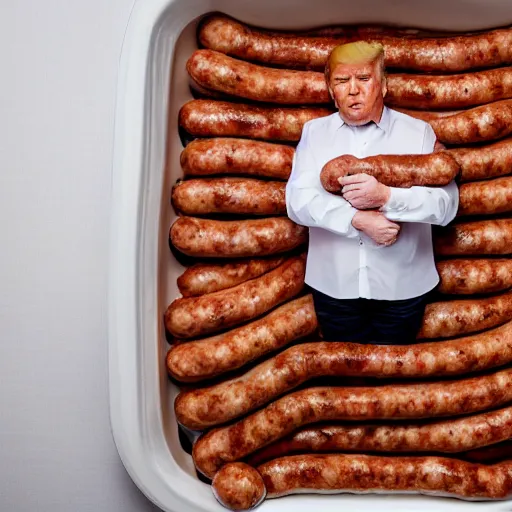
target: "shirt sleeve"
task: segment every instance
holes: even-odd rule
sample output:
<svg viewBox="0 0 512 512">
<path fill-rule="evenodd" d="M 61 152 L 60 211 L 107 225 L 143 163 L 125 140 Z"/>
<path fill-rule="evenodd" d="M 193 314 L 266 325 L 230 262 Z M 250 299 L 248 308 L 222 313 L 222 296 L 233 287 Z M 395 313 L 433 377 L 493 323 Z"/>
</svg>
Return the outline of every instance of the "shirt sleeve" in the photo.
<svg viewBox="0 0 512 512">
<path fill-rule="evenodd" d="M 325 190 L 320 182 L 320 170 L 310 146 L 309 125 L 306 123 L 294 156 L 291 174 L 286 187 L 286 203 L 288 216 L 294 222 L 303 226 L 321 228 L 346 237 L 353 238 L 359 235 L 358 230 L 352 226 L 352 220 L 357 210 L 350 205 L 346 200 Z"/>
<path fill-rule="evenodd" d="M 453 181 L 444 187 L 428 187 L 414 186 L 410 188 L 402 188 L 390 187 L 390 197 L 388 202 L 380 209 L 389 220 L 401 222 L 414 222 L 445 226 L 455 218 L 459 204 L 459 193 L 457 184 Z M 422 153 L 427 154 L 432 153 L 436 140 L 436 136 L 431 126 L 427 124 L 423 140 Z"/>
</svg>

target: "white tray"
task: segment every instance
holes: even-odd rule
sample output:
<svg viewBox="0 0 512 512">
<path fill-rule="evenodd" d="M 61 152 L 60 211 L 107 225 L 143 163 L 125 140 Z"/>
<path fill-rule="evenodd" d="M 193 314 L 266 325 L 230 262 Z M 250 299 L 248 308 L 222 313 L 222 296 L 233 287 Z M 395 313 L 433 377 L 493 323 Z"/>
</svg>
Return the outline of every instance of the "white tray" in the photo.
<svg viewBox="0 0 512 512">
<path fill-rule="evenodd" d="M 176 389 L 168 380 L 164 362 L 168 346 L 164 334 L 162 316 L 168 304 L 177 296 L 176 279 L 182 270 L 169 251 L 168 230 L 175 217 L 169 203 L 171 186 L 180 175 L 179 155 L 182 148 L 178 135 L 177 116 L 180 107 L 191 98 L 184 64 L 196 47 L 195 30 L 198 18 L 209 12 L 221 11 L 247 23 L 270 28 L 307 28 L 331 24 L 368 23 L 386 23 L 445 30 L 466 30 L 483 29 L 512 24 L 512 0 L 391 0 L 315 0 L 311 2 L 296 0 L 260 0 L 256 1 L 214 0 L 139 0 L 134 6 L 125 38 L 120 65 L 116 118 L 113 172 L 113 202 L 111 230 L 109 321 L 110 405 L 113 434 L 121 459 L 135 483 L 159 507 L 168 512 L 205 512 L 226 511 L 214 499 L 209 486 L 197 479 L 191 458 L 180 446 L 173 408 Z M 296 512 L 370 511 L 378 507 L 379 511 L 512 511 L 512 502 L 463 502 L 458 500 L 406 495 L 395 496 L 303 495 L 267 501 L 258 509 L 262 512 L 278 512 L 291 508 Z"/>
</svg>

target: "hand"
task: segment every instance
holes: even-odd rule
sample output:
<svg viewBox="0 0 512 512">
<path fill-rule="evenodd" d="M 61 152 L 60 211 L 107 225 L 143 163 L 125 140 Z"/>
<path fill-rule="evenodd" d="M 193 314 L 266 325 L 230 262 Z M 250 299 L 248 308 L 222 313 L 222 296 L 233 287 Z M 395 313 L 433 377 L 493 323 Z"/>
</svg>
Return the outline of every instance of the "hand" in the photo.
<svg viewBox="0 0 512 512">
<path fill-rule="evenodd" d="M 395 243 L 398 237 L 400 230 L 400 225 L 388 220 L 381 212 L 373 211 L 357 211 L 352 220 L 352 225 L 357 229 L 363 232 L 377 243 L 378 245 L 389 246 Z"/>
<path fill-rule="evenodd" d="M 362 173 L 353 175 L 341 177 L 338 181 L 342 187 L 341 191 L 344 198 L 355 208 L 361 210 L 381 208 L 389 199 L 391 193 L 390 188 L 378 182 L 375 177 Z"/>
</svg>

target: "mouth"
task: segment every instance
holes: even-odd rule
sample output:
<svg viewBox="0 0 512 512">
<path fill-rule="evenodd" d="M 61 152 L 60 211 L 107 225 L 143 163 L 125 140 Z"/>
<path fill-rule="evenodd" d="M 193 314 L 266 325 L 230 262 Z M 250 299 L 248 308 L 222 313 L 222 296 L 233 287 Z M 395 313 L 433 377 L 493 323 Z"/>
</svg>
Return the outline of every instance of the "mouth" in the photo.
<svg viewBox="0 0 512 512">
<path fill-rule="evenodd" d="M 356 103 L 349 105 L 349 108 L 353 110 L 360 110 L 362 107 L 363 106 L 362 103 Z"/>
</svg>

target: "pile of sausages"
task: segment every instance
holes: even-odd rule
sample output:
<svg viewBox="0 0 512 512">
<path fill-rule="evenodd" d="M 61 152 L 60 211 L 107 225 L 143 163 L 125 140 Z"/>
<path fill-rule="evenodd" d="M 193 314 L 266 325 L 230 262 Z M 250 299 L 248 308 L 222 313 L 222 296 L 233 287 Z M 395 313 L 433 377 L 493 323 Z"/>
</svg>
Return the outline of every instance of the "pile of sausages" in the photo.
<svg viewBox="0 0 512 512">
<path fill-rule="evenodd" d="M 363 27 L 335 28 L 294 34 L 259 30 L 222 15 L 205 17 L 198 29 L 199 48 L 186 65 L 197 97 L 181 107 L 178 123 L 193 138 L 180 153 L 183 178 L 172 189 L 172 203 L 179 216 L 168 234 L 173 247 L 194 260 L 177 281 L 182 296 L 171 303 L 165 313 L 165 326 L 173 341 L 166 360 L 169 375 L 184 386 L 175 402 L 176 417 L 181 427 L 200 432 L 192 451 L 196 469 L 211 480 L 215 497 L 228 508 L 245 511 L 265 499 L 300 492 L 414 492 L 474 500 L 505 499 L 512 496 L 512 462 L 498 459 L 497 453 L 511 454 L 512 421 L 512 179 L 512 93 L 512 28 L 455 36 L 425 37 L 413 30 Z M 306 121 L 334 112 L 321 70 L 331 49 L 342 42 L 364 38 L 383 42 L 389 71 L 387 105 L 428 121 L 447 149 L 434 155 L 357 159 L 343 155 L 321 174 L 326 190 L 340 173 L 364 171 L 393 186 L 440 185 L 458 178 L 461 204 L 454 224 L 434 231 L 436 262 L 440 277 L 436 300 L 427 306 L 417 344 L 406 346 L 365 346 L 348 341 L 321 342 L 311 296 L 305 292 L 304 281 L 308 231 L 286 218 L 285 185 L 291 171 L 295 145 Z"/>
</svg>

